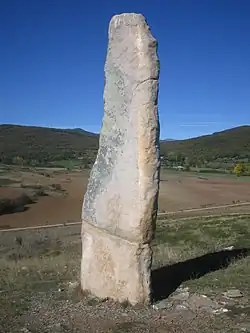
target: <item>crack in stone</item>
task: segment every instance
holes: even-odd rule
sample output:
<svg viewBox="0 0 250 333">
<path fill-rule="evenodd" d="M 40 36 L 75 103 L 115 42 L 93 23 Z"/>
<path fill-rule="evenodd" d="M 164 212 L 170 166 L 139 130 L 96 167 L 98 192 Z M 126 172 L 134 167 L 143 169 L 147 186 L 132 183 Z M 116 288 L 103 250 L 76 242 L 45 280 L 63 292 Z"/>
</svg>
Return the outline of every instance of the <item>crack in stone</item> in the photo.
<svg viewBox="0 0 250 333">
<path fill-rule="evenodd" d="M 91 224 L 86 221 L 83 221 L 82 232 L 94 230 L 101 233 L 112 237 L 113 238 L 121 239 L 121 240 L 126 242 L 132 245 L 137 245 L 141 246 L 150 245 L 150 242 L 141 240 L 135 241 L 137 240 L 132 240 L 113 233 L 112 230 L 107 230 L 109 229 L 104 228 Z"/>
<path fill-rule="evenodd" d="M 158 81 L 158 78 L 153 77 L 149 77 L 151 78 L 148 78 L 140 82 L 136 85 L 135 89 L 136 91 L 138 87 L 148 81 Z"/>
<path fill-rule="evenodd" d="M 133 95 L 132 96 L 129 104 L 131 104 L 133 100 L 134 96 L 135 98 L 135 93 L 139 86 L 140 86 L 146 82 L 151 81 L 158 81 L 158 78 L 156 77 L 152 77 L 148 78 L 142 81 L 137 84 L 133 91 Z"/>
</svg>

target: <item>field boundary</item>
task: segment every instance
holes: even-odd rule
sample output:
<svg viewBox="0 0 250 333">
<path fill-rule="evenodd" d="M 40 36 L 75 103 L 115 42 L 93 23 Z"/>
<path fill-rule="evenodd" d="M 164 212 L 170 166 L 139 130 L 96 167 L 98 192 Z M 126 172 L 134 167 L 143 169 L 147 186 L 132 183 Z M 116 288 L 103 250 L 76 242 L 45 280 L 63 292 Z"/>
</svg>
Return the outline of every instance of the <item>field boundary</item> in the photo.
<svg viewBox="0 0 250 333">
<path fill-rule="evenodd" d="M 167 221 L 171 223 L 172 222 L 180 221 L 181 222 L 185 221 L 198 219 L 203 218 L 203 219 L 216 218 L 225 217 L 250 216 L 250 212 L 248 213 L 238 212 L 234 213 L 216 214 L 204 215 L 200 215 L 184 217 L 173 218 L 169 220 L 170 219 L 161 219 L 160 222 L 164 222 L 163 223 Z"/>
<path fill-rule="evenodd" d="M 176 215 L 179 213 L 184 213 L 200 211 L 212 210 L 226 208 L 230 208 L 244 206 L 250 205 L 250 202 L 242 202 L 244 203 L 233 204 L 227 205 L 213 206 L 201 208 L 197 208 L 181 210 L 177 211 L 171 212 L 158 213 L 158 216 L 161 216 Z M 71 222 L 67 223 L 63 223 L 50 225 L 45 225 L 26 227 L 16 228 L 12 228 L 0 229 L 0 232 L 13 232 L 17 231 L 34 230 L 45 229 L 59 227 L 70 227 L 75 225 L 79 225 L 83 222 Z M 244 213 L 229 213 L 225 215 L 231 216 L 229 215 L 244 215 Z M 193 217 L 183 217 L 181 218 L 182 220 L 195 218 L 195 216 L 191 216 Z M 204 215 L 203 218 L 206 217 L 215 217 L 220 215 Z M 197 218 L 200 216 L 196 216 Z"/>
<path fill-rule="evenodd" d="M 31 227 L 12 228 L 4 229 L 0 229 L 0 232 L 9 232 L 31 230 L 45 229 L 59 227 L 69 227 L 74 225 L 78 225 L 82 223 L 83 222 L 72 222 L 68 223 L 65 223 L 49 225 L 29 226 Z"/>
<path fill-rule="evenodd" d="M 212 210 L 226 208 L 237 207 L 250 205 L 250 202 L 242 202 L 244 203 L 230 204 L 226 205 L 212 206 L 201 208 L 186 209 L 177 211 L 170 212 L 158 213 L 158 216 L 170 215 L 173 214 L 191 212 L 199 211 Z"/>
</svg>

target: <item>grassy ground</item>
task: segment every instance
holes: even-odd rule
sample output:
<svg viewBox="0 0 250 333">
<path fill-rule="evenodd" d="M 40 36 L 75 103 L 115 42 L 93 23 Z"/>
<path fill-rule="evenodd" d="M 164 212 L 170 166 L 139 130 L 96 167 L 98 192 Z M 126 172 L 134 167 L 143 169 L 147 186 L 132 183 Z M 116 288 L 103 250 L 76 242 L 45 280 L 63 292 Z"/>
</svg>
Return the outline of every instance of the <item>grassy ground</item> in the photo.
<svg viewBox="0 0 250 333">
<path fill-rule="evenodd" d="M 192 258 L 198 258 L 208 253 L 215 253 L 214 256 L 220 259 L 220 252 L 223 256 L 223 249 L 232 246 L 239 251 L 239 256 L 242 252 L 242 261 L 231 260 L 231 265 L 225 270 L 220 270 L 202 277 L 198 280 L 194 279 L 187 282 L 185 284 L 197 291 L 207 292 L 211 290 L 216 293 L 216 292 L 226 288 L 235 287 L 240 289 L 244 288 L 250 297 L 250 286 L 248 280 L 248 276 L 250 276 L 250 261 L 249 257 L 243 258 L 250 248 L 250 215 L 246 214 L 241 216 L 237 215 L 233 216 L 201 217 L 197 217 L 186 219 L 175 220 L 167 219 L 168 220 L 161 219 L 157 229 L 155 244 L 155 267 L 186 261 Z M 213 259 L 211 254 L 211 264 L 214 264 Z"/>
<path fill-rule="evenodd" d="M 128 306 L 102 302 L 82 295 L 78 288 L 70 288 L 79 278 L 81 243 L 79 226 L 64 228 L 54 228 L 49 230 L 0 233 L 0 332 L 20 332 L 20 329 L 29 329 L 25 333 L 32 332 L 138 332 L 239 332 L 237 325 L 242 319 L 242 312 L 250 314 L 250 305 L 248 300 L 250 296 L 249 278 L 250 274 L 250 257 L 248 257 L 250 246 L 250 215 L 237 216 L 205 217 L 178 220 L 162 218 L 158 220 L 156 236 L 154 243 L 154 273 L 162 269 L 161 283 L 154 286 L 161 298 L 166 298 L 180 286 L 189 287 L 191 292 L 205 294 L 216 299 L 225 291 L 232 288 L 238 288 L 244 293 L 243 311 L 239 311 L 240 307 L 234 306 L 229 315 L 225 314 L 215 317 L 206 318 L 204 314 L 195 313 L 192 318 L 179 313 L 175 314 L 167 311 L 161 314 L 151 309 L 133 309 Z M 222 249 L 229 246 L 234 246 L 236 250 L 226 251 Z"/>
<path fill-rule="evenodd" d="M 229 172 L 225 172 L 224 170 L 221 171 L 208 168 L 207 169 L 203 168 L 198 170 L 197 169 L 193 167 L 188 171 L 181 171 L 174 169 L 169 168 L 163 169 L 163 172 L 170 174 L 178 174 L 183 175 L 186 177 L 191 177 L 204 179 L 208 178 L 209 179 L 213 178 L 218 179 L 225 179 L 250 182 L 250 176 L 246 175 L 241 175 L 243 176 L 238 177 L 233 173 Z"/>
</svg>

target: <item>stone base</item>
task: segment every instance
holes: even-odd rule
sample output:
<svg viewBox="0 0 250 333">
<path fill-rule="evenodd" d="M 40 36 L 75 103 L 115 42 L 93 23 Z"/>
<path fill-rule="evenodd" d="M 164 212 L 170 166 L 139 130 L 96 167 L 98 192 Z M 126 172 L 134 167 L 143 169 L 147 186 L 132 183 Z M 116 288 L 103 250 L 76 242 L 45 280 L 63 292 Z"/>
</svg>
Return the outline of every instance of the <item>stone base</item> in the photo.
<svg viewBox="0 0 250 333">
<path fill-rule="evenodd" d="M 152 252 L 150 246 L 147 244 L 132 243 L 116 236 L 112 236 L 84 222 L 82 228 L 82 251 L 81 274 L 81 286 L 83 291 L 87 291 L 99 298 L 109 298 L 121 302 L 127 301 L 133 305 L 138 304 L 149 304 L 151 301 L 151 268 Z"/>
</svg>

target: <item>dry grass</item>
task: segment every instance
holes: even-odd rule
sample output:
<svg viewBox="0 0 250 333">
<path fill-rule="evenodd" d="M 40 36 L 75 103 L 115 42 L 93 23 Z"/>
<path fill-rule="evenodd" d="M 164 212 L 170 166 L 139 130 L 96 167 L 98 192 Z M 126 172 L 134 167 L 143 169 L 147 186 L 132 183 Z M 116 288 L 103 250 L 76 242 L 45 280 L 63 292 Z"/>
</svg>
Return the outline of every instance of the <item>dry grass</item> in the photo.
<svg viewBox="0 0 250 333">
<path fill-rule="evenodd" d="M 63 241 L 58 238 L 57 231 L 52 231 L 22 232 L 16 235 L 12 233 L 1 233 L 1 240 L 0 277 L 0 326 L 12 316 L 20 316 L 29 306 L 32 296 L 41 292 L 51 290 L 57 290 L 70 281 L 74 281 L 79 279 L 78 275 L 80 262 L 80 244 L 74 232 L 72 240 L 72 232 L 68 235 L 66 230 L 62 230 L 61 234 Z"/>
<path fill-rule="evenodd" d="M 229 267 L 206 274 L 198 279 L 188 279 L 188 281 L 184 281 L 184 285 L 190 287 L 195 293 L 195 291 L 216 293 L 233 287 L 240 289 L 244 289 L 245 293 L 250 296 L 250 286 L 248 281 L 250 274 L 250 257 L 246 256 L 250 253 L 250 215 L 237 216 L 197 217 L 191 219 L 175 220 L 174 219 L 162 220 L 158 226 L 154 249 L 154 268 L 187 261 L 193 258 L 198 258 L 204 255 L 214 253 L 223 252 L 225 248 L 232 247 L 242 253 L 242 259 L 239 261 L 232 258 Z"/>
<path fill-rule="evenodd" d="M 80 226 L 64 228 L 58 228 L 40 231 L 30 231 L 14 233 L 0 233 L 0 326 L 3 332 L 9 332 L 10 318 L 14 318 L 11 332 L 19 332 L 25 323 L 17 321 L 34 310 L 34 303 L 44 311 L 49 306 L 56 319 L 62 316 L 61 311 L 62 304 L 70 306 L 71 326 L 70 330 L 62 330 L 62 332 L 148 332 L 176 332 L 236 332 L 234 325 L 238 319 L 227 318 L 224 314 L 219 317 L 208 318 L 206 323 L 198 316 L 191 318 L 182 317 L 181 313 L 173 318 L 168 314 L 160 319 L 158 314 L 152 310 L 133 309 L 129 306 L 123 306 L 101 303 L 96 300 L 82 295 L 77 287 L 73 293 L 69 292 L 69 284 L 79 280 L 80 257 L 81 250 Z M 194 218 L 190 220 L 159 220 L 154 245 L 154 268 L 161 267 L 169 267 L 170 281 L 166 280 L 165 284 L 169 285 L 172 279 L 188 287 L 193 291 L 215 296 L 233 287 L 241 289 L 245 296 L 250 297 L 249 277 L 250 273 L 250 260 L 247 256 L 233 260 L 224 267 L 218 267 L 215 271 L 207 272 L 199 277 L 194 274 L 207 262 L 198 261 L 193 266 L 189 264 L 190 260 L 215 251 L 220 251 L 224 247 L 233 245 L 237 248 L 250 248 L 250 215 L 209 218 Z M 177 263 L 185 263 L 185 269 L 192 269 L 185 275 L 180 268 L 175 271 Z M 33 332 L 44 332 L 41 327 L 46 324 L 41 318 L 41 322 Z M 84 319 L 90 328 L 82 331 Z M 209 265 L 217 259 L 212 255 L 209 260 Z M 106 318 L 112 313 L 112 318 L 104 321 L 104 311 Z M 40 305 L 49 299 L 50 305 Z M 82 314 L 79 319 L 78 314 L 79 310 Z M 184 278 L 179 279 L 182 273 Z"/>
</svg>

